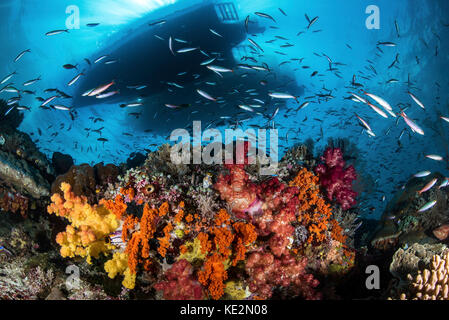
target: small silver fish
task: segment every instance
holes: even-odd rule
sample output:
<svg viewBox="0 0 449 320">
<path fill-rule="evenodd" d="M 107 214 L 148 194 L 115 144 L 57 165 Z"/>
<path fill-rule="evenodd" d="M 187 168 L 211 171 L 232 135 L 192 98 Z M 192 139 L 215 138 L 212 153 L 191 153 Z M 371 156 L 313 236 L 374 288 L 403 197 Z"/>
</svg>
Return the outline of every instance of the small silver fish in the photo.
<svg viewBox="0 0 449 320">
<path fill-rule="evenodd" d="M 276 22 L 274 18 L 271 16 L 265 13 L 259 12 L 255 12 L 255 14 L 261 17 L 272 20 L 274 22 Z"/>
<path fill-rule="evenodd" d="M 199 48 L 190 47 L 186 47 L 188 48 L 184 48 L 177 50 L 177 53 L 184 53 L 194 51 L 198 49 Z"/>
<path fill-rule="evenodd" d="M 66 32 L 64 33 L 69 33 L 69 30 L 68 29 L 65 29 L 61 30 L 56 30 L 50 31 L 46 33 L 46 36 L 50 36 L 60 34 Z"/>
<path fill-rule="evenodd" d="M 433 207 L 436 203 L 438 201 L 434 200 L 432 201 L 431 201 L 422 206 L 418 211 L 419 212 L 423 212 L 428 210 Z"/>
<path fill-rule="evenodd" d="M 54 105 L 53 108 L 58 110 L 69 111 L 71 110 L 71 108 L 61 105 Z"/>
<path fill-rule="evenodd" d="M 214 101 L 214 102 L 218 100 L 217 99 L 211 96 L 211 95 L 204 91 L 199 89 L 197 89 L 198 94 L 199 94 L 205 98 L 209 100 Z"/>
<path fill-rule="evenodd" d="M 29 86 L 35 83 L 40 80 L 41 80 L 40 75 L 38 78 L 27 81 L 24 83 L 23 82 L 23 86 Z"/>
<path fill-rule="evenodd" d="M 108 55 L 105 55 L 101 56 L 94 61 L 94 65 L 95 64 L 103 60 L 108 57 Z"/>
<path fill-rule="evenodd" d="M 248 38 L 248 41 L 254 46 L 261 51 L 264 52 L 264 51 L 255 41 L 250 38 Z"/>
<path fill-rule="evenodd" d="M 443 157 L 439 155 L 431 154 L 432 155 L 428 155 L 424 156 L 426 157 L 433 160 L 438 161 L 442 161 L 443 159 Z"/>
<path fill-rule="evenodd" d="M 80 77 L 84 75 L 85 74 L 81 73 L 79 74 L 73 78 L 73 79 L 68 82 L 68 86 L 71 86 L 72 85 L 79 80 Z"/>
<path fill-rule="evenodd" d="M 435 178 L 433 179 L 422 188 L 419 192 L 421 194 L 429 190 L 435 185 L 438 180 L 439 179 Z"/>
<path fill-rule="evenodd" d="M 173 41 L 171 35 L 169 38 L 169 47 L 170 51 L 174 56 L 175 54 L 173 50 Z"/>
<path fill-rule="evenodd" d="M 206 67 L 211 70 L 217 72 L 235 72 L 231 69 L 219 66 L 213 65 L 207 65 Z"/>
<path fill-rule="evenodd" d="M 14 72 L 8 75 L 1 81 L 0 80 L 0 84 L 2 84 L 6 82 L 10 79 L 15 75 L 18 73 Z"/>
<path fill-rule="evenodd" d="M 219 33 L 212 29 L 209 29 L 209 31 L 213 34 L 222 38 L 223 38 L 223 36 L 219 34 Z"/>
<path fill-rule="evenodd" d="M 14 62 L 16 62 L 24 56 L 22 55 L 26 55 L 24 54 L 28 53 L 32 51 L 30 49 L 26 49 L 28 50 L 25 50 L 18 54 L 18 55 L 14 60 Z"/>
<path fill-rule="evenodd" d="M 425 177 L 431 174 L 431 172 L 429 171 L 422 171 L 420 172 L 419 172 L 415 174 L 414 173 L 414 177 L 416 177 L 420 178 Z"/>
<path fill-rule="evenodd" d="M 425 109 L 425 107 L 423 103 L 415 96 L 410 92 L 407 93 L 410 95 L 410 96 L 415 102 L 419 106 L 423 109 Z"/>
<path fill-rule="evenodd" d="M 439 189 L 446 187 L 449 185 L 449 179 L 447 178 L 445 178 L 441 184 L 440 183 Z"/>
</svg>

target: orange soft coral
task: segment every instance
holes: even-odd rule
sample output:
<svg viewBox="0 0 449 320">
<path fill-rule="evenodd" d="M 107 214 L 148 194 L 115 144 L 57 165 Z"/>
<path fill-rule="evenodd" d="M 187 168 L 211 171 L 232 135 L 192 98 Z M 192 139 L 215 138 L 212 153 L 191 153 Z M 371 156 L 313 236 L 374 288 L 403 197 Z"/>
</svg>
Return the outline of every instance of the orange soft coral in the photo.
<svg viewBox="0 0 449 320">
<path fill-rule="evenodd" d="M 237 242 L 236 246 L 234 250 L 235 252 L 235 256 L 232 261 L 232 265 L 234 266 L 240 261 L 245 260 L 246 247 L 257 240 L 257 234 L 256 229 L 254 225 L 247 223 L 239 222 L 233 223 L 233 228 L 237 234 Z"/>
<path fill-rule="evenodd" d="M 210 242 L 209 239 L 209 235 L 205 233 L 202 232 L 198 234 L 197 238 L 200 242 L 201 246 L 201 253 L 205 254 L 209 252 L 212 246 L 211 240 Z"/>
<path fill-rule="evenodd" d="M 177 214 L 176 214 L 174 218 L 174 222 L 177 224 L 180 224 L 181 223 L 183 218 L 184 218 L 184 210 L 182 209 L 180 209 Z"/>
<path fill-rule="evenodd" d="M 167 213 L 168 215 L 169 210 L 169 206 L 168 202 L 164 202 L 159 208 L 159 216 L 161 216 L 161 217 L 166 215 Z"/>
<path fill-rule="evenodd" d="M 120 191 L 124 196 L 128 197 L 129 201 L 131 201 L 133 200 L 135 196 L 135 192 L 134 188 L 121 188 Z"/>
<path fill-rule="evenodd" d="M 313 244 L 318 244 L 326 240 L 326 233 L 330 227 L 335 227 L 335 222 L 331 223 L 332 212 L 330 206 L 321 196 L 319 192 L 318 178 L 311 172 L 304 168 L 299 171 L 299 172 L 295 178 L 290 182 L 290 186 L 296 186 L 299 190 L 299 214 L 298 221 L 307 228 L 309 235 L 306 243 Z M 338 234 L 337 230 L 335 234 Z"/>
<path fill-rule="evenodd" d="M 137 217 L 131 216 L 127 216 L 124 221 L 122 227 L 122 240 L 123 242 L 127 242 L 130 234 L 130 231 L 132 231 L 138 223 L 139 221 Z"/>
<path fill-rule="evenodd" d="M 224 289 L 225 287 L 224 282 L 228 277 L 227 271 L 225 269 L 224 262 L 224 258 L 218 253 L 214 253 L 207 258 L 204 264 L 203 269 L 198 272 L 198 281 L 204 286 L 208 287 L 210 294 L 213 299 L 218 300 L 224 293 Z"/>
<path fill-rule="evenodd" d="M 214 243 L 215 247 L 221 255 L 222 255 L 226 258 L 230 256 L 232 253 L 232 251 L 230 247 L 234 239 L 234 235 L 233 235 L 231 230 L 226 227 L 222 227 L 220 228 L 214 227 L 213 229 L 214 239 Z"/>
<path fill-rule="evenodd" d="M 150 208 L 148 204 L 145 204 L 142 217 L 140 221 L 140 230 L 134 233 L 128 243 L 125 251 L 128 255 L 128 263 L 131 273 L 135 274 L 137 271 L 137 267 L 141 258 L 145 259 L 149 258 L 150 254 L 150 247 L 149 242 L 153 237 L 155 230 L 156 219 L 159 211 Z"/>
<path fill-rule="evenodd" d="M 114 214 L 118 218 L 116 219 L 121 219 L 123 215 L 127 214 L 126 213 L 127 207 L 126 203 L 125 203 L 122 195 L 118 194 L 117 194 L 114 200 L 110 200 L 102 199 L 100 200 L 99 204 L 102 205 Z"/>
<path fill-rule="evenodd" d="M 231 263 L 234 267 L 238 261 L 245 260 L 246 247 L 252 243 L 257 239 L 256 227 L 249 223 L 241 222 L 232 223 L 230 216 L 225 209 L 221 209 L 216 215 L 214 222 L 216 226 L 212 228 L 210 235 L 202 231 L 197 237 L 201 245 L 201 253 L 205 254 L 209 253 L 204 263 L 203 268 L 199 273 L 199 282 L 208 287 L 210 295 L 214 299 L 218 299 L 223 295 L 225 286 L 223 282 L 227 277 L 226 269 L 229 265 L 228 261 L 234 256 Z"/>
<path fill-rule="evenodd" d="M 226 210 L 225 209 L 221 209 L 218 213 L 215 218 L 215 224 L 218 226 L 228 223 L 230 220 L 230 216 Z"/>
<path fill-rule="evenodd" d="M 159 246 L 158 250 L 159 254 L 163 257 L 167 256 L 166 255 L 167 250 L 170 244 L 170 233 L 173 229 L 173 227 L 171 223 L 170 223 L 165 226 L 163 230 L 164 234 L 164 237 L 162 237 L 158 238 L 159 242 Z"/>
</svg>

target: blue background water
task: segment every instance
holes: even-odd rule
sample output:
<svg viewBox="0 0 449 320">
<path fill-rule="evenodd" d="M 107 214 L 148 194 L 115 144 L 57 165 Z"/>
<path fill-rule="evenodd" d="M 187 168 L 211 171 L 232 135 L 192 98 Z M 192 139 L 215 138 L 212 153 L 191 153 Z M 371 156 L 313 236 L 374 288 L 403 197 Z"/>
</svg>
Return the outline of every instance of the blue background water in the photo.
<svg viewBox="0 0 449 320">
<path fill-rule="evenodd" d="M 320 125 L 323 130 L 323 138 L 316 144 L 322 148 L 329 138 L 348 138 L 359 147 L 357 168 L 363 177 L 370 175 L 373 179 L 364 178 L 364 190 L 368 191 L 363 207 L 376 206 L 376 213 L 372 216 L 379 216 L 385 206 L 381 199 L 384 194 L 387 201 L 409 176 L 421 170 L 437 170 L 447 175 L 446 162 L 438 162 L 424 158 L 425 154 L 440 154 L 447 157 L 449 124 L 439 119 L 439 115 L 449 116 L 448 78 L 449 66 L 448 34 L 449 28 L 449 0 L 382 0 L 364 1 L 360 0 L 298 1 L 289 0 L 265 1 L 260 0 L 246 1 L 234 1 L 242 22 L 247 15 L 266 26 L 275 25 L 280 29 L 268 29 L 254 39 L 264 47 L 264 60 L 272 67 L 290 58 L 304 58 L 301 65 L 290 63 L 279 68 L 284 72 L 291 73 L 304 91 L 304 98 L 322 92 L 323 87 L 332 90 L 333 99 L 328 102 L 313 103 L 297 113 L 284 117 L 285 109 L 281 109 L 275 121 L 283 138 L 290 129 L 289 141 L 281 140 L 284 149 L 299 141 L 292 139 L 292 131 L 300 130 L 299 142 L 320 137 Z M 23 82 L 41 76 L 42 80 L 28 88 L 44 98 L 50 97 L 43 90 L 57 87 L 70 95 L 71 91 L 65 84 L 76 75 L 77 70 L 64 70 L 61 66 L 68 63 L 74 64 L 103 51 L 126 35 L 130 28 L 152 15 L 157 19 L 158 15 L 192 5 L 202 1 L 174 0 L 115 0 L 80 1 L 52 0 L 2 0 L 0 6 L 2 50 L 0 50 L 0 77 L 17 70 L 18 75 L 11 80 L 19 87 Z M 133 133 L 133 128 L 126 111 L 108 103 L 78 109 L 79 116 L 74 123 L 71 131 L 65 131 L 71 122 L 68 112 L 42 110 L 34 97 L 24 96 L 23 104 L 31 107 L 31 111 L 25 111 L 25 118 L 20 129 L 33 135 L 39 146 L 49 157 L 56 151 L 71 154 L 76 163 L 95 163 L 99 161 L 118 163 L 125 161 L 130 153 L 149 148 L 149 144 L 166 142 L 165 136 L 157 137 L 139 134 L 132 137 L 122 135 L 123 131 Z M 412 133 L 401 118 L 397 124 L 391 117 L 384 119 L 366 106 L 342 98 L 350 96 L 348 87 L 355 73 L 357 82 L 364 84 L 366 90 L 385 98 L 399 113 L 398 103 L 410 104 L 407 114 L 425 130 L 425 137 Z M 46 31 L 64 29 L 67 17 L 66 8 L 70 5 L 77 5 L 80 11 L 80 29 L 52 37 L 45 36 Z M 368 16 L 364 11 L 369 4 L 380 8 L 380 30 L 368 30 L 364 24 Z M 86 136 L 85 128 L 92 128 L 91 116 L 103 118 L 105 122 L 98 125 L 105 127 L 102 136 L 110 140 L 107 144 L 97 141 L 97 135 Z M 289 56 L 275 55 L 280 43 L 264 44 L 278 34 L 296 46 L 280 49 Z M 346 64 L 338 67 L 342 79 L 327 71 L 328 60 L 313 53 L 326 54 L 334 61 Z M 377 136 L 373 138 L 362 132 L 354 112 L 369 122 Z M 418 107 L 407 94 L 408 76 L 413 84 L 410 89 L 426 106 L 425 111 Z M 397 43 L 396 47 L 382 47 L 383 55 L 376 48 L 377 41 L 391 41 Z M 297 36 L 298 32 L 307 30 L 306 12 L 310 18 L 320 17 L 309 31 Z M 277 24 L 253 15 L 257 11 L 268 13 L 276 19 Z M 18 53 L 26 49 L 32 49 L 18 63 L 12 62 Z M 399 64 L 395 67 L 387 69 L 399 52 Z M 407 131 L 401 138 L 402 148 L 398 149 L 398 138 L 405 127 Z M 267 120 L 259 117 L 250 122 L 265 124 Z M 15 94 L 1 93 L 0 98 L 9 99 Z M 86 23 L 100 23 L 99 27 L 89 28 Z M 367 60 L 371 61 L 378 75 L 374 75 Z M 401 32 L 399 39 L 395 27 L 395 19 Z M 398 79 L 398 83 L 385 84 L 391 78 Z M 320 71 L 318 76 L 310 77 L 313 70 Z M 44 134 L 40 137 L 36 134 L 39 127 Z M 61 123 L 65 123 L 65 129 L 59 130 Z M 360 78 L 369 74 L 370 80 Z M 93 152 L 84 152 L 90 146 Z M 288 15 L 283 16 L 278 7 Z M 301 69 L 305 64 L 311 69 Z M 308 121 L 301 122 L 307 115 Z"/>
</svg>

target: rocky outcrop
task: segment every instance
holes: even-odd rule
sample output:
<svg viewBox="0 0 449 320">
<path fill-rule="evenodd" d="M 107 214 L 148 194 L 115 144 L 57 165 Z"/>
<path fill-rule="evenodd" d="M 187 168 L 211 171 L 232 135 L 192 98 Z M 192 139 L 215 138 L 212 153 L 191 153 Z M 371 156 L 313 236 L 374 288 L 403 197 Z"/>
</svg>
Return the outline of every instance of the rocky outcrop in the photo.
<svg viewBox="0 0 449 320">
<path fill-rule="evenodd" d="M 52 163 L 55 170 L 56 175 L 61 175 L 67 173 L 74 163 L 73 159 L 70 155 L 66 154 L 63 154 L 59 152 L 54 152 L 52 158 Z"/>
<path fill-rule="evenodd" d="M 23 194 L 29 195 L 34 198 L 38 198 L 49 195 L 50 186 L 46 179 L 44 179 L 38 170 L 28 164 L 28 162 L 23 159 L 19 159 L 11 154 L 6 152 L 0 151 L 0 179 L 3 185 L 9 186 L 13 188 L 17 191 Z"/>
<path fill-rule="evenodd" d="M 414 275 L 419 270 L 424 268 L 429 265 L 434 255 L 440 255 L 444 253 L 448 250 L 447 246 L 443 244 L 426 244 L 422 245 L 416 243 L 406 249 L 398 249 L 393 256 L 392 261 L 390 265 L 390 272 L 396 277 L 400 279 L 405 280 L 408 274 Z"/>
<path fill-rule="evenodd" d="M 107 184 L 113 182 L 120 173 L 120 169 L 116 166 L 111 164 L 104 165 L 102 162 L 92 167 L 88 164 L 74 165 L 63 175 L 58 176 L 51 186 L 51 194 L 58 193 L 62 195 L 60 188 L 62 181 L 70 184 L 75 195 L 80 196 L 86 196 L 89 202 L 92 203 L 98 201 L 97 196 L 100 193 L 101 189 L 107 187 Z"/>
</svg>

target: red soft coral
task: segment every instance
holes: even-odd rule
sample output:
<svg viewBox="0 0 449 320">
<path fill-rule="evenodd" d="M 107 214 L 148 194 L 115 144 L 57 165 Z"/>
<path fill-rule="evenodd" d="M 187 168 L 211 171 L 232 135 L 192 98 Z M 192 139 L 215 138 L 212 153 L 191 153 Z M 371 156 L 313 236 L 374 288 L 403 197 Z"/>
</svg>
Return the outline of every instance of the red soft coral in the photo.
<svg viewBox="0 0 449 320">
<path fill-rule="evenodd" d="M 193 276 L 193 269 L 190 263 L 186 260 L 182 259 L 173 264 L 173 266 L 165 272 L 166 281 L 162 281 L 154 285 L 155 290 L 162 290 L 164 293 L 164 299 L 169 300 L 200 300 L 204 298 L 202 286 Z"/>
<path fill-rule="evenodd" d="M 327 197 L 331 200 L 335 199 L 341 206 L 343 210 L 347 210 L 356 204 L 357 192 L 352 190 L 352 182 L 358 178 L 354 167 L 351 165 L 345 168 L 345 163 L 341 149 L 337 148 L 327 148 L 320 159 L 326 163 L 320 164 L 315 168 L 315 171 L 319 177 L 321 185 L 326 189 Z"/>
</svg>

